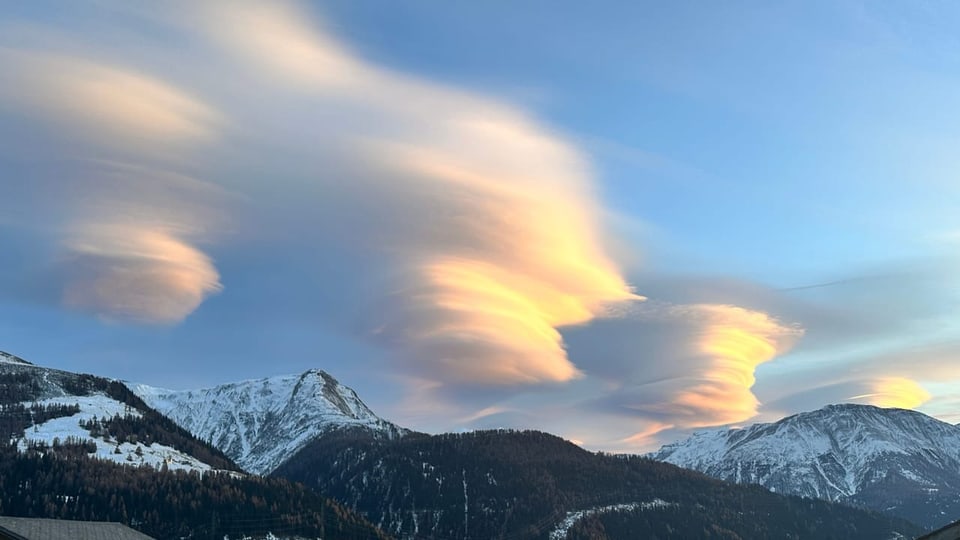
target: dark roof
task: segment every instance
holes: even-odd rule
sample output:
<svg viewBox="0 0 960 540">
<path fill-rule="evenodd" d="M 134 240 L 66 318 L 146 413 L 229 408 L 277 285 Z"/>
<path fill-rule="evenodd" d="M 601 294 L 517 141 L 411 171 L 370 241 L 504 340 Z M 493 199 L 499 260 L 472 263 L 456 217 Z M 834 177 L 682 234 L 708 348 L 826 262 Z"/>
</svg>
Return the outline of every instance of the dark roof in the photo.
<svg viewBox="0 0 960 540">
<path fill-rule="evenodd" d="M 0 538 L 9 538 L 13 540 L 154 540 L 153 538 L 136 531 L 120 523 L 106 522 L 74 521 L 47 519 L 4 517 L 0 516 Z"/>
<path fill-rule="evenodd" d="M 933 532 L 918 538 L 917 540 L 960 540 L 960 521 L 957 521 Z"/>
</svg>

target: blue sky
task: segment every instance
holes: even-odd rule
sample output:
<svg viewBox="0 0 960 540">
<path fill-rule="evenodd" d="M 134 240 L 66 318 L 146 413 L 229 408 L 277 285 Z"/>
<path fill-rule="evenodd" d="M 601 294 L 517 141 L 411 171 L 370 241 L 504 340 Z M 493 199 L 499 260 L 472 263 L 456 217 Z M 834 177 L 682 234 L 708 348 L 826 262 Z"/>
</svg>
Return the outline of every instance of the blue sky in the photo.
<svg viewBox="0 0 960 540">
<path fill-rule="evenodd" d="M 700 3 L 446 2 L 187 3 L 145 8 L 99 0 L 65 7 L 43 2 L 18 5 L 0 18 L 0 67 L 8 80 L 0 91 L 0 243 L 7 255 L 0 269 L 0 348 L 41 364 L 182 389 L 322 367 L 353 387 L 384 417 L 427 431 L 509 426 L 545 428 L 598 449 L 640 451 L 703 427 L 766 420 L 840 401 L 917 408 L 956 423 L 959 382 L 956 274 L 960 63 L 956 5 L 871 2 Z"/>
</svg>

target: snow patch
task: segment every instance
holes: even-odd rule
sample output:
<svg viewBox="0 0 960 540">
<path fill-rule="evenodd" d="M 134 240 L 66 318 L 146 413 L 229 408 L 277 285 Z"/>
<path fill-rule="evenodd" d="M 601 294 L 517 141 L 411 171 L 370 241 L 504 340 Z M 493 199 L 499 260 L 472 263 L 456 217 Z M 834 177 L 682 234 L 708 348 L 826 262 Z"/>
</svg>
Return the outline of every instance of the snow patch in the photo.
<svg viewBox="0 0 960 540">
<path fill-rule="evenodd" d="M 231 537 L 228 535 L 224 535 L 223 540 L 314 540 L 315 539 L 311 538 L 300 536 L 278 536 L 271 532 L 270 532 L 265 535 L 255 536 L 249 536 Z M 316 536 L 315 540 L 316 540 L 324 540 Z"/>
<path fill-rule="evenodd" d="M 562 540 L 566 539 L 570 529 L 579 521 L 584 518 L 590 516 L 614 512 L 625 512 L 639 510 L 654 510 L 678 505 L 675 503 L 671 503 L 657 498 L 649 502 L 627 503 L 598 507 L 566 513 L 566 516 L 549 535 L 549 540 Z"/>
<path fill-rule="evenodd" d="M 97 394 L 88 396 L 66 396 L 22 403 L 28 407 L 35 403 L 41 405 L 78 405 L 81 411 L 71 416 L 55 418 L 28 428 L 17 444 L 18 450 L 25 453 L 30 442 L 42 442 L 51 447 L 56 440 L 62 443 L 71 438 L 87 441 L 93 441 L 96 445 L 96 451 L 89 456 L 106 461 L 110 461 L 126 465 L 147 465 L 160 470 L 165 463 L 169 470 L 179 470 L 204 472 L 212 470 L 211 466 L 174 448 L 157 443 L 149 445 L 126 442 L 118 444 L 103 437 L 92 437 L 89 431 L 82 427 L 80 422 L 87 422 L 96 417 L 102 420 L 118 415 L 128 415 L 141 418 L 140 412 L 129 406 L 104 395 Z"/>
</svg>

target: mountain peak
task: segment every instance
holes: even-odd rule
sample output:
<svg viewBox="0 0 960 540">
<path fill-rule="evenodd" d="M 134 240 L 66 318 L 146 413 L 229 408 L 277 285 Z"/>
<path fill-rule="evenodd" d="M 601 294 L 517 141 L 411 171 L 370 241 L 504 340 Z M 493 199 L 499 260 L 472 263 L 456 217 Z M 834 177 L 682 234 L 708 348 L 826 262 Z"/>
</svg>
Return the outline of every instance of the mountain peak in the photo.
<svg viewBox="0 0 960 540">
<path fill-rule="evenodd" d="M 960 428 L 912 410 L 847 403 L 827 406 L 817 410 L 796 414 L 772 423 L 756 424 L 738 429 L 721 429 L 699 432 L 685 440 L 667 445 L 648 457 L 699 471 L 721 479 L 741 483 L 756 483 L 778 492 L 870 506 L 882 510 L 902 508 L 901 516 L 930 525 L 935 525 L 929 512 L 939 504 L 930 497 L 940 493 L 940 500 L 958 504 L 951 511 L 960 513 L 960 487 L 947 499 L 941 486 L 960 484 Z M 919 504 L 919 500 L 928 506 L 923 510 L 907 509 L 905 505 Z"/>
<path fill-rule="evenodd" d="M 335 382 L 340 382 L 334 377 L 330 374 L 322 369 L 318 368 L 310 368 L 304 372 L 301 376 L 314 375 L 320 376 L 325 379 L 329 379 Z"/>
<path fill-rule="evenodd" d="M 336 429 L 358 427 L 391 437 L 403 435 L 406 431 L 380 418 L 367 407 L 354 391 L 323 370 L 311 369 L 297 375 L 278 376 L 225 384 L 211 388 L 177 391 L 161 389 L 143 385 L 133 385 L 133 389 L 147 404 L 170 417 L 177 423 L 203 440 L 208 440 L 248 471 L 265 475 L 318 436 Z"/>
</svg>

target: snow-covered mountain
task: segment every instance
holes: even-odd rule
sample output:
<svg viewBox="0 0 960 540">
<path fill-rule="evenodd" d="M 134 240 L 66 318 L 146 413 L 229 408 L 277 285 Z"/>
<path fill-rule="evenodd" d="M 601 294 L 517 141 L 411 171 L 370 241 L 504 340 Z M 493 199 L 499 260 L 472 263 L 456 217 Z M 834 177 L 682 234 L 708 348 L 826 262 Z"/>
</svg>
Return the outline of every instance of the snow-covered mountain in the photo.
<svg viewBox="0 0 960 540">
<path fill-rule="evenodd" d="M 261 540 L 291 538 L 387 538 L 360 516 L 298 484 L 280 479 L 262 479 L 240 472 L 240 467 L 218 450 L 200 440 L 166 416 L 150 407 L 122 381 L 36 366 L 7 353 L 0 353 L 0 507 L 5 515 L 123 522 L 155 538 L 240 538 Z"/>
<path fill-rule="evenodd" d="M 0 364 L 5 364 L 25 365 L 29 366 L 33 364 L 31 364 L 21 358 L 9 353 L 0 350 Z"/>
<path fill-rule="evenodd" d="M 192 470 L 202 472 L 217 468 L 185 451 L 156 440 L 140 441 L 124 438 L 120 440 L 111 436 L 109 427 L 101 425 L 91 432 L 91 420 L 106 422 L 113 417 L 126 418 L 133 422 L 153 422 L 143 416 L 155 412 L 137 409 L 137 403 L 123 402 L 123 393 L 133 397 L 122 385 L 111 386 L 111 381 L 90 375 L 73 373 L 34 365 L 14 355 L 0 351 L 0 420 L 11 429 L 11 440 L 21 452 L 44 447 L 56 449 L 56 445 L 67 443 L 85 443 L 89 457 L 135 466 L 147 465 L 157 468 Z M 176 439 L 176 435 L 166 437 L 156 436 L 158 430 L 149 428 L 155 439 L 163 438 Z"/>
<path fill-rule="evenodd" d="M 897 515 L 927 526 L 941 525 L 960 517 L 960 428 L 915 411 L 849 404 L 828 406 L 820 410 L 794 415 L 773 423 L 757 424 L 744 428 L 699 431 L 686 440 L 664 446 L 649 457 L 699 471 L 722 480 L 759 484 L 777 492 L 856 504 Z"/>
<path fill-rule="evenodd" d="M 157 388 L 141 384 L 130 385 L 131 389 L 153 408 L 166 415 L 199 438 L 210 442 L 249 472 L 267 474 L 320 435 L 343 428 L 362 428 L 376 435 L 391 438 L 403 435 L 408 431 L 376 416 L 352 390 L 322 370 L 311 370 L 299 375 L 280 376 L 232 383 L 204 389 L 176 391 Z"/>
</svg>

